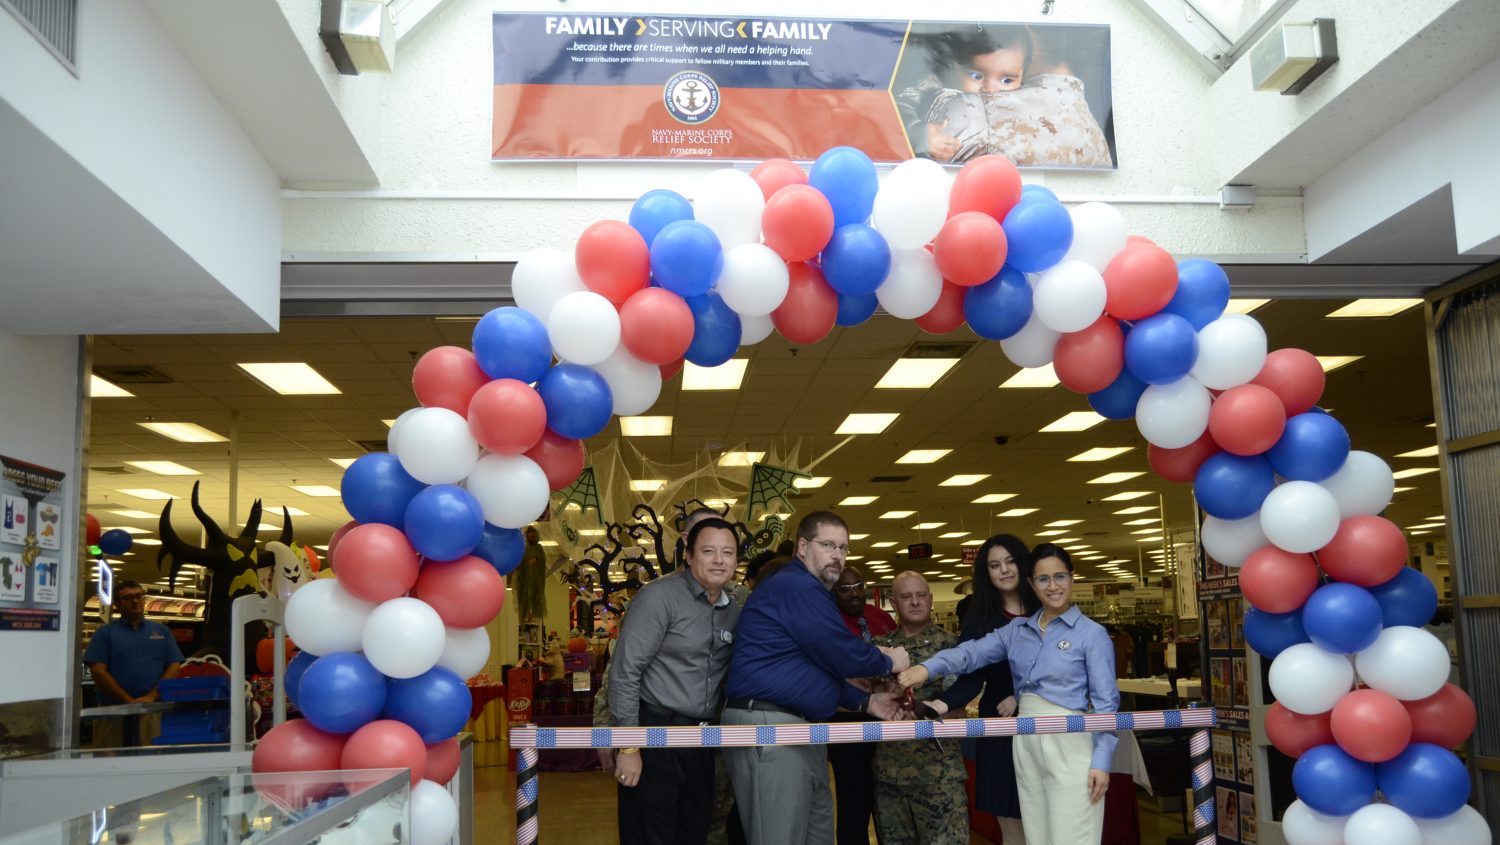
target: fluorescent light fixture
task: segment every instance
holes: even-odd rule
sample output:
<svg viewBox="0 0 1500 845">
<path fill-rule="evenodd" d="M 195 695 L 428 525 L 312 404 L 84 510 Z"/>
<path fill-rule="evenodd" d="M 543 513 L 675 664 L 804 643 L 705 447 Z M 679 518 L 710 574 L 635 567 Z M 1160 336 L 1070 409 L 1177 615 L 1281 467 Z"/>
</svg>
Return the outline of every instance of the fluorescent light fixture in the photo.
<svg viewBox="0 0 1500 845">
<path fill-rule="evenodd" d="M 159 514 L 138 510 L 126 509 L 124 510 L 111 510 L 110 513 L 127 518 L 138 519 L 153 519 L 158 518 Z"/>
<path fill-rule="evenodd" d="M 1137 539 L 1137 543 L 1155 543 L 1160 542 L 1159 532 L 1151 532 L 1158 536 L 1142 537 Z"/>
<path fill-rule="evenodd" d="M 922 574 L 924 575 L 933 576 L 941 575 L 943 573 L 939 570 L 932 570 L 928 571 L 924 571 Z"/>
<path fill-rule="evenodd" d="M 803 489 L 813 489 L 823 487 L 832 478 L 825 476 L 816 476 L 809 478 L 794 478 L 793 484 L 796 488 Z"/>
<path fill-rule="evenodd" d="M 690 362 L 685 362 L 682 374 L 682 390 L 702 391 L 713 390 L 739 390 L 745 374 L 749 359 L 731 359 L 723 364 L 710 368 L 700 367 Z"/>
<path fill-rule="evenodd" d="M 702 500 L 704 505 L 715 508 L 719 508 L 727 506 L 731 506 L 737 503 L 737 498 L 711 498 Z"/>
<path fill-rule="evenodd" d="M 1041 428 L 1039 432 L 1077 432 L 1086 430 L 1104 422 L 1106 418 L 1092 411 L 1077 411 L 1070 412 Z"/>
<path fill-rule="evenodd" d="M 1054 539 L 1052 542 L 1058 545 L 1069 544 L 1074 544 L 1078 542 L 1079 538 L 1075 537 L 1063 537 Z"/>
<path fill-rule="evenodd" d="M 1161 532 L 1159 528 L 1147 528 L 1145 529 L 1141 529 L 1130 532 L 1133 535 L 1160 535 Z"/>
<path fill-rule="evenodd" d="M 131 526 L 113 526 L 115 527 L 105 528 L 104 531 L 118 530 L 131 535 L 135 535 L 148 534 L 153 533 L 148 530 Z"/>
<path fill-rule="evenodd" d="M 897 545 L 895 541 L 881 541 L 871 544 L 872 548 L 885 548 Z"/>
<path fill-rule="evenodd" d="M 1037 537 L 1052 537 L 1067 534 L 1069 530 L 1060 528 L 1044 531 L 1035 532 Z"/>
<path fill-rule="evenodd" d="M 273 506 L 267 505 L 267 512 L 274 513 L 280 513 L 284 510 L 288 516 L 308 516 L 309 513 L 296 507 L 288 506 Z"/>
<path fill-rule="evenodd" d="M 986 541 L 982 539 L 976 539 L 972 540 L 969 540 L 962 543 L 961 546 L 978 546 L 982 545 Z"/>
<path fill-rule="evenodd" d="M 1389 299 L 1365 298 L 1352 301 L 1325 316 L 1329 318 L 1381 318 L 1393 316 L 1422 304 L 1423 300 L 1418 298 L 1402 299 Z"/>
<path fill-rule="evenodd" d="M 1426 517 L 1427 521 L 1438 522 L 1445 522 L 1446 518 L 1445 515 L 1437 515 Z"/>
<path fill-rule="evenodd" d="M 855 541 L 867 539 L 870 535 L 867 533 L 863 533 L 859 534 L 850 534 L 850 540 Z"/>
<path fill-rule="evenodd" d="M 874 387 L 878 389 L 922 389 L 930 387 L 958 363 L 958 358 L 944 358 L 918 359 L 902 358 L 895 361 Z"/>
<path fill-rule="evenodd" d="M 167 476 L 176 476 L 199 475 L 199 471 L 171 461 L 156 461 L 147 460 L 143 461 L 125 461 L 124 463 L 150 473 Z"/>
<path fill-rule="evenodd" d="M 883 432 L 899 417 L 899 413 L 850 413 L 836 430 L 834 434 L 878 434 Z"/>
<path fill-rule="evenodd" d="M 195 423 L 173 422 L 144 422 L 139 425 L 158 434 L 180 442 L 195 443 L 218 442 L 226 442 L 228 438 Z"/>
<path fill-rule="evenodd" d="M 1402 479 L 1419 476 L 1427 474 L 1439 472 L 1439 467 L 1420 467 L 1416 468 L 1410 468 L 1401 470 L 1393 473 L 1393 478 Z"/>
<path fill-rule="evenodd" d="M 1236 298 L 1230 300 L 1224 312 L 1226 314 L 1249 314 L 1268 303 L 1270 299 L 1242 298 Z"/>
<path fill-rule="evenodd" d="M 237 363 L 239 367 L 251 376 L 275 392 L 282 395 L 332 395 L 341 394 L 340 390 L 309 365 L 301 362 L 286 362 L 284 363 Z"/>
<path fill-rule="evenodd" d="M 1144 513 L 1157 510 L 1157 506 L 1133 506 L 1112 512 L 1116 515 L 1131 515 L 1140 513 Z"/>
<path fill-rule="evenodd" d="M 1145 518 L 1128 521 L 1124 523 L 1127 526 L 1150 525 L 1160 523 L 1160 518 L 1152 517 L 1154 518 Z"/>
<path fill-rule="evenodd" d="M 923 450 L 910 450 L 894 462 L 898 464 L 929 464 L 934 463 L 951 453 L 952 449 L 927 449 Z"/>
<path fill-rule="evenodd" d="M 854 555 L 846 555 L 845 560 L 848 561 L 857 561 L 865 559 L 863 555 Z"/>
<path fill-rule="evenodd" d="M 91 374 L 88 391 L 88 397 L 93 398 L 118 398 L 133 397 L 134 394 L 96 375 Z"/>
<path fill-rule="evenodd" d="M 992 493 L 983 495 L 975 499 L 972 503 L 977 504 L 993 504 L 1002 502 L 1016 497 L 1019 494 L 1009 493 Z"/>
<path fill-rule="evenodd" d="M 997 517 L 1018 517 L 1028 515 L 1039 510 L 1038 508 L 1013 508 L 996 514 Z"/>
<path fill-rule="evenodd" d="M 949 532 L 940 535 L 940 539 L 952 539 L 967 536 L 973 532 L 961 531 L 955 531 Z"/>
<path fill-rule="evenodd" d="M 901 519 L 909 517 L 916 512 L 912 510 L 892 510 L 882 514 L 879 518 L 884 519 Z"/>
<path fill-rule="evenodd" d="M 748 467 L 761 460 L 766 455 L 764 451 L 757 452 L 751 451 L 730 451 L 722 454 L 717 462 L 720 467 Z"/>
<path fill-rule="evenodd" d="M 1424 530 L 1441 529 L 1446 528 L 1442 523 L 1424 523 L 1410 526 L 1407 526 L 1408 530 Z"/>
<path fill-rule="evenodd" d="M 605 530 L 601 528 L 586 528 L 577 530 L 580 536 L 602 536 L 605 534 Z"/>
<path fill-rule="evenodd" d="M 180 497 L 152 488 L 128 488 L 126 489 L 117 489 L 118 492 L 137 498 L 148 500 L 169 500 L 178 498 Z"/>
<path fill-rule="evenodd" d="M 151 538 L 141 538 L 139 539 L 134 539 L 132 544 L 143 546 L 158 546 L 162 545 L 162 540 Z"/>
<path fill-rule="evenodd" d="M 998 386 L 1003 389 L 1026 389 L 1049 388 L 1058 385 L 1060 381 L 1055 373 L 1053 364 L 1049 363 L 1041 367 L 1021 369 Z"/>
<path fill-rule="evenodd" d="M 870 504 L 879 499 L 879 496 L 849 496 L 840 501 L 838 504 L 844 506 L 861 506 Z"/>
<path fill-rule="evenodd" d="M 1121 471 L 1106 474 L 1089 480 L 1089 484 L 1111 484 L 1124 482 L 1135 478 L 1144 475 L 1144 472 L 1136 471 Z"/>
<path fill-rule="evenodd" d="M 947 522 L 923 522 L 915 525 L 912 529 L 921 531 L 932 530 L 945 526 Z"/>
<path fill-rule="evenodd" d="M 1353 355 L 1344 355 L 1340 356 L 1314 356 L 1322 367 L 1325 373 L 1330 373 L 1347 365 L 1359 360 L 1365 356 Z"/>
<path fill-rule="evenodd" d="M 1152 495 L 1150 491 L 1126 491 L 1102 498 L 1102 501 L 1128 501 L 1147 496 Z"/>
<path fill-rule="evenodd" d="M 396 421 L 395 417 L 388 419 L 382 419 L 381 422 L 388 428 L 393 428 Z"/>
<path fill-rule="evenodd" d="M 673 416 L 625 416 L 620 418 L 620 424 L 622 436 L 630 437 L 671 436 L 673 428 Z"/>
<path fill-rule="evenodd" d="M 1416 530 L 1414 531 L 1409 531 L 1408 534 L 1415 536 L 1426 535 L 1432 533 L 1430 530 Z"/>
<path fill-rule="evenodd" d="M 881 559 L 867 561 L 869 562 L 865 565 L 876 568 L 886 568 L 888 561 Z"/>
<path fill-rule="evenodd" d="M 638 480 L 632 480 L 629 484 L 629 489 L 634 492 L 651 492 L 658 491 L 665 487 L 667 481 L 660 479 L 642 479 Z"/>
<path fill-rule="evenodd" d="M 1398 486 L 1393 489 L 1393 493 L 1398 493 L 1405 492 L 1417 489 L 1416 487 L 1408 486 Z"/>
<path fill-rule="evenodd" d="M 1421 458 L 1434 457 L 1439 454 L 1439 447 L 1435 445 L 1395 455 L 1398 458 Z"/>
<path fill-rule="evenodd" d="M 316 497 L 337 497 L 341 495 L 340 489 L 325 485 L 291 485 L 291 488 L 306 495 Z"/>
<path fill-rule="evenodd" d="M 1095 447 L 1066 459 L 1071 462 L 1094 462 L 1107 460 L 1131 451 L 1134 447 Z"/>
<path fill-rule="evenodd" d="M 262 522 L 256 529 L 259 532 L 275 532 L 280 531 L 282 527 L 281 525 Z"/>
<path fill-rule="evenodd" d="M 349 468 L 358 458 L 329 458 L 330 462 L 334 463 L 339 466 L 345 469 Z"/>
<path fill-rule="evenodd" d="M 937 486 L 971 486 L 989 477 L 989 474 L 956 474 L 941 482 Z"/>
<path fill-rule="evenodd" d="M 559 545 L 555 542 L 557 541 L 547 540 L 541 540 L 538 545 L 545 547 L 555 547 Z"/>
</svg>

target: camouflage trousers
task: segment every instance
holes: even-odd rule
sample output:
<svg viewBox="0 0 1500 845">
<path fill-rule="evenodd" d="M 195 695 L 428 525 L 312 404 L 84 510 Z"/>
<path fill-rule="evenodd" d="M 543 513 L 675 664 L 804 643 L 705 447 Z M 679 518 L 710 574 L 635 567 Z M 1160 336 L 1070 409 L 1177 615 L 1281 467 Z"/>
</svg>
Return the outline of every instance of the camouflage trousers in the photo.
<svg viewBox="0 0 1500 845">
<path fill-rule="evenodd" d="M 930 784 L 900 785 L 877 781 L 875 787 L 875 821 L 878 834 L 883 845 L 966 845 L 970 840 L 967 796 L 964 781 L 947 780 Z"/>
</svg>

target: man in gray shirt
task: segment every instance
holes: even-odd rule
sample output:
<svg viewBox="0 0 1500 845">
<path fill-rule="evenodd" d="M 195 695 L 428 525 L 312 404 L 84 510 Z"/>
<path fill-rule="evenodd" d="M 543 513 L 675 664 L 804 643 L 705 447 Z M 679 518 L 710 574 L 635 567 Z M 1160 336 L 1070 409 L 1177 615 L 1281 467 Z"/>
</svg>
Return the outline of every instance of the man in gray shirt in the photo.
<svg viewBox="0 0 1500 845">
<path fill-rule="evenodd" d="M 633 599 L 621 629 L 611 667 L 609 707 L 617 725 L 624 727 L 716 723 L 722 704 L 722 692 L 732 650 L 734 628 L 741 608 L 725 591 L 737 567 L 737 537 L 730 523 L 711 517 L 694 524 L 687 537 L 687 569 L 646 584 Z M 652 843 L 702 844 L 707 836 L 713 800 L 714 768 L 711 748 L 620 748 L 614 764 L 619 785 L 618 820 L 621 845 Z"/>
</svg>

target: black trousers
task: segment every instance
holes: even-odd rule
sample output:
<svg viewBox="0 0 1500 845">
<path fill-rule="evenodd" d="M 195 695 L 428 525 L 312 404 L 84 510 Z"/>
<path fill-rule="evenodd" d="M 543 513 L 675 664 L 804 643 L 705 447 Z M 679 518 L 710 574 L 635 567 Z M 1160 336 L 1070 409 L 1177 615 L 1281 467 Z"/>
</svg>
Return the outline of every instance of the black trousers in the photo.
<svg viewBox="0 0 1500 845">
<path fill-rule="evenodd" d="M 869 828 L 874 809 L 875 783 L 872 770 L 875 743 L 835 743 L 827 746 L 828 759 L 833 771 L 836 802 L 836 845 L 869 845 Z M 838 713 L 831 721 L 869 721 L 870 717 L 860 714 Z"/>
<path fill-rule="evenodd" d="M 617 786 L 619 838 L 621 845 L 703 845 L 707 838 L 712 814 L 714 783 L 713 750 L 708 748 L 642 748 L 640 752 L 642 763 L 641 777 L 635 787 Z M 640 720 L 642 725 L 696 724 L 642 702 Z"/>
</svg>

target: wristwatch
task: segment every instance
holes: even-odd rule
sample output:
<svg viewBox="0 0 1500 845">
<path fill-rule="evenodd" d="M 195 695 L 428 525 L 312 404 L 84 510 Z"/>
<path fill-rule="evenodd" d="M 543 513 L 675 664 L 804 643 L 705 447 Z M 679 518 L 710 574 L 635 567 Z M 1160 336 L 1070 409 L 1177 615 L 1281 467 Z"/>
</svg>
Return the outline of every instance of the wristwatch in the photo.
<svg viewBox="0 0 1500 845">
<path fill-rule="evenodd" d="M 638 747 L 628 747 L 626 748 L 620 748 L 616 749 L 616 754 L 621 755 L 625 755 L 638 754 L 640 750 Z"/>
<path fill-rule="evenodd" d="M 872 695 L 867 693 L 862 700 L 858 708 L 858 712 L 864 713 L 868 714 Z"/>
</svg>

